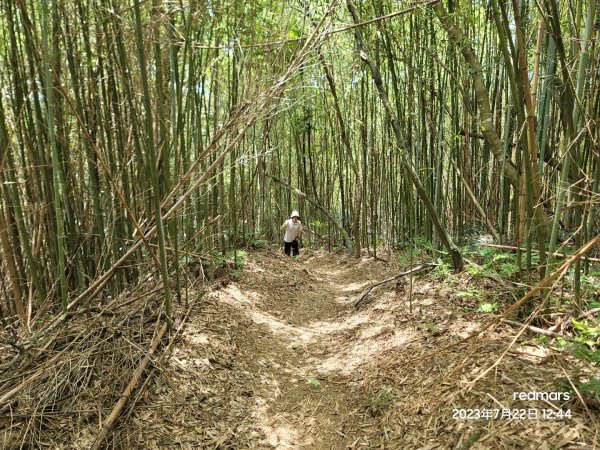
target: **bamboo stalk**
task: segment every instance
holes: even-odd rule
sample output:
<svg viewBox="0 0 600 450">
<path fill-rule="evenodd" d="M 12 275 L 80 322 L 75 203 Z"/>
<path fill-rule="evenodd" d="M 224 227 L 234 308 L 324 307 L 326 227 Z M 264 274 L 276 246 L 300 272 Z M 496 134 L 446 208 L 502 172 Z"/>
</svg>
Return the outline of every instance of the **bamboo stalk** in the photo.
<svg viewBox="0 0 600 450">
<path fill-rule="evenodd" d="M 523 95 L 526 107 L 527 139 L 527 143 L 529 151 L 529 157 L 525 159 L 528 176 L 531 180 L 528 186 L 531 186 L 532 191 L 530 195 L 535 219 L 538 242 L 538 250 L 540 257 L 539 267 L 541 279 L 545 278 L 546 268 L 546 225 L 540 202 L 542 188 L 540 178 L 537 155 L 537 146 L 535 126 L 535 107 L 532 96 L 529 80 L 527 58 L 527 52 L 523 35 L 520 11 L 516 0 L 512 0 L 514 12 L 515 24 L 519 53 L 519 65 L 521 82 L 523 87 Z M 536 79 L 533 83 L 537 83 Z"/>
<path fill-rule="evenodd" d="M 4 221 L 4 214 L 0 205 L 0 246 L 2 249 L 3 256 L 6 262 L 13 295 L 13 305 L 22 323 L 26 321 L 26 317 L 21 290 L 20 282 L 17 271 L 10 242 L 7 231 L 7 227 Z"/>
<path fill-rule="evenodd" d="M 441 22 L 449 37 L 459 48 L 465 60 L 472 70 L 471 74 L 473 78 L 474 89 L 479 109 L 481 130 L 489 145 L 491 150 L 496 158 L 502 164 L 506 158 L 505 166 L 506 174 L 513 185 L 516 185 L 518 177 L 518 172 L 513 162 L 508 159 L 503 151 L 503 147 L 492 118 L 489 97 L 484 81 L 482 68 L 480 63 L 465 35 L 450 17 L 441 3 L 433 4 L 433 9 Z"/>
<path fill-rule="evenodd" d="M 157 162 L 153 128 L 153 111 L 152 111 L 146 66 L 146 62 L 142 32 L 141 16 L 139 0 L 135 0 L 134 5 L 136 24 L 136 36 L 143 91 L 143 97 L 145 108 L 147 143 L 147 153 L 149 157 L 149 162 L 153 189 L 152 196 L 154 204 L 154 210 L 155 226 L 159 244 L 159 254 L 162 280 L 165 292 L 164 300 L 167 323 L 170 330 L 173 322 L 172 317 L 171 294 L 165 245 L 165 237 L 163 227 L 163 220 L 161 208 L 159 177 L 157 171 Z M 155 62 L 160 66 L 160 61 Z"/>
<path fill-rule="evenodd" d="M 497 232 L 493 226 L 487 215 L 471 189 L 467 182 L 462 175 L 460 170 L 452 157 L 450 157 L 450 161 L 469 196 L 476 207 L 481 216 L 484 220 L 487 228 L 497 242 L 499 242 L 500 238 Z"/>
<path fill-rule="evenodd" d="M 360 58 L 362 59 L 369 68 L 388 117 L 391 123 L 397 146 L 400 152 L 401 160 L 410 175 L 411 180 L 420 199 L 424 205 L 440 239 L 452 257 L 453 263 L 456 270 L 462 270 L 464 263 L 462 255 L 445 228 L 442 224 L 429 196 L 422 185 L 419 177 L 412 163 L 405 154 L 405 144 L 399 124 L 397 119 L 391 108 L 386 90 L 384 88 L 379 69 L 367 54 L 365 48 L 359 28 L 355 29 L 355 37 Z M 359 22 L 355 7 L 351 0 L 347 0 L 347 6 L 352 16 L 355 23 Z"/>
<path fill-rule="evenodd" d="M 42 33 L 44 57 L 44 82 L 47 110 L 47 124 L 51 150 L 54 199 L 54 212 L 56 223 L 58 278 L 60 282 L 60 290 L 62 307 L 64 312 L 66 312 L 68 303 L 67 294 L 64 254 L 64 232 L 62 198 L 63 182 L 61 172 L 59 165 L 60 164 L 56 139 L 56 133 L 54 119 L 54 91 L 52 77 L 52 70 L 53 54 L 50 48 L 49 41 L 50 25 L 48 0 L 42 0 Z"/>
</svg>

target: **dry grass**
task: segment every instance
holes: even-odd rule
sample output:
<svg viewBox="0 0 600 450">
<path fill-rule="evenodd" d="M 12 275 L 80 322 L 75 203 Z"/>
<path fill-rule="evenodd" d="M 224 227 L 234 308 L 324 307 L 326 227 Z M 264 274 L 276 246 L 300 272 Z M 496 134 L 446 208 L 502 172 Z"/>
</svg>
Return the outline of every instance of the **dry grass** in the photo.
<svg viewBox="0 0 600 450">
<path fill-rule="evenodd" d="M 69 448 L 88 447 L 146 353 L 148 346 L 161 323 L 162 306 L 158 290 L 147 285 L 143 290 L 138 289 L 125 295 L 108 310 L 96 311 L 91 316 L 82 312 L 73 315 L 60 326 L 54 328 L 37 341 L 28 341 L 28 349 L 20 353 L 13 352 L 14 348 L 4 347 L 0 350 L 2 372 L 0 378 L 0 448 Z M 120 430 L 118 426 L 114 436 L 118 439 Z M 144 300 L 130 302 L 137 297 Z M 144 291 L 155 292 L 146 296 Z"/>
</svg>

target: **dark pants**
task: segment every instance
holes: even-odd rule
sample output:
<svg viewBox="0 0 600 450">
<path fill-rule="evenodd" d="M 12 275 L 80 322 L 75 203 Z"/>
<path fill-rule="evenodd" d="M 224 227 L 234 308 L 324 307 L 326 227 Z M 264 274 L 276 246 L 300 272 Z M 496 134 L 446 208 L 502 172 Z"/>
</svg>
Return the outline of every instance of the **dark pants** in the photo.
<svg viewBox="0 0 600 450">
<path fill-rule="evenodd" d="M 293 248 L 293 256 L 298 256 L 299 254 L 299 247 L 298 240 L 295 240 L 291 242 L 285 242 L 284 240 L 284 251 L 286 255 L 290 256 L 290 253 Z"/>
</svg>

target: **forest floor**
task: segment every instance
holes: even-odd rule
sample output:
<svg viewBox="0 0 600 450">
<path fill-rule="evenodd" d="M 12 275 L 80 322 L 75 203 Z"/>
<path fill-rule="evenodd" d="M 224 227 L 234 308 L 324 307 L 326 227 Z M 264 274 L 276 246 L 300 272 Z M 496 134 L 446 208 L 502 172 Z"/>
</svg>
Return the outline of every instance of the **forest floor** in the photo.
<svg viewBox="0 0 600 450">
<path fill-rule="evenodd" d="M 0 372 L 0 448 L 84 449 L 97 438 L 104 448 L 133 449 L 279 449 L 284 450 L 411 449 L 600 449 L 600 405 L 597 398 L 573 393 L 570 384 L 590 376 L 570 353 L 556 349 L 552 340 L 527 331 L 517 338 L 520 328 L 504 323 L 485 329 L 495 315 L 481 312 L 482 297 L 502 309 L 529 289 L 523 284 L 487 278 L 473 269 L 454 275 L 445 265 L 420 272 L 411 282 L 406 278 L 374 288 L 357 309 L 354 305 L 364 292 L 375 283 L 402 272 L 406 268 L 370 257 L 355 259 L 346 254 L 304 250 L 299 258 L 287 258 L 280 252 L 265 249 L 246 252 L 243 268 L 219 274 L 209 290 L 205 284 L 188 284 L 189 306 L 175 304 L 176 317 L 186 317 L 153 356 L 147 353 L 161 326 L 162 289 L 150 271 L 135 290 L 124 291 L 110 310 L 88 315 L 83 309 L 62 327 L 55 327 L 29 351 L 18 354 L 12 346 L 0 346 L 0 361 L 6 369 Z M 136 384 L 114 426 L 109 425 L 111 414 L 144 357 L 152 362 Z M 520 400 L 514 396 L 569 392 L 570 399 Z M 107 442 L 98 438 L 101 429 L 109 427 Z M 476 339 L 464 339 L 481 330 Z"/>
<path fill-rule="evenodd" d="M 249 251 L 243 271 L 206 296 L 196 305 L 183 334 L 120 436 L 126 436 L 133 448 L 294 449 L 400 449 L 415 448 L 573 449 L 596 448 L 600 437 L 598 406 L 572 397 L 570 401 L 514 400 L 514 392 L 563 392 L 558 380 L 568 383 L 569 357 L 538 344 L 534 335 L 525 332 L 496 367 L 474 383 L 475 378 L 497 361 L 519 329 L 502 324 L 465 343 L 459 341 L 492 320 L 490 315 L 477 312 L 473 300 L 456 294 L 477 282 L 478 288 L 497 293 L 507 289 L 491 280 L 475 279 L 466 272 L 444 280 L 433 272 L 414 278 L 411 313 L 408 280 L 374 289 L 358 310 L 352 304 L 371 284 L 399 272 L 399 268 L 374 258 L 353 259 L 348 256 L 307 250 L 298 259 L 290 259 L 272 250 Z M 475 418 L 474 412 L 460 411 L 469 408 L 498 415 L 510 408 L 513 418 Z M 571 418 L 557 418 L 559 409 L 570 410 Z"/>
</svg>

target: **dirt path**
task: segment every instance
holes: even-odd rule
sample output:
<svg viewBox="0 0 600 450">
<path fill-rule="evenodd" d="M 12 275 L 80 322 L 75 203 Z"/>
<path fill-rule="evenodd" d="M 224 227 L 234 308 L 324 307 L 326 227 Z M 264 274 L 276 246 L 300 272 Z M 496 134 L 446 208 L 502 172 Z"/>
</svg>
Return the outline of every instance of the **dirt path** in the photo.
<svg viewBox="0 0 600 450">
<path fill-rule="evenodd" d="M 258 327 L 260 342 L 247 342 L 252 347 L 243 350 L 250 358 L 244 361 L 260 383 L 257 391 L 256 427 L 264 433 L 263 444 L 280 449 L 339 449 L 358 444 L 372 424 L 360 399 L 365 395 L 349 375 L 352 365 L 361 363 L 346 355 L 343 344 L 352 329 L 360 323 L 360 317 L 348 317 L 348 305 L 356 294 L 362 291 L 369 280 L 369 273 L 360 271 L 353 265 L 338 265 L 344 260 L 331 255 L 304 256 L 297 260 L 285 259 L 278 255 L 261 254 L 253 256 L 246 269 L 246 276 L 237 284 L 229 286 L 218 294 L 222 301 L 242 305 L 242 309 Z"/>
<path fill-rule="evenodd" d="M 305 251 L 299 259 L 289 259 L 274 251 L 249 252 L 244 270 L 199 300 L 179 343 L 157 373 L 154 383 L 132 414 L 127 431 L 122 429 L 126 448 L 136 448 L 143 442 L 144 448 L 225 449 L 330 449 L 547 448 L 594 448 L 566 446 L 570 443 L 596 442 L 599 421 L 585 415 L 580 405 L 568 405 L 574 412 L 574 419 L 557 421 L 457 420 L 452 413 L 458 408 L 548 408 L 545 404 L 511 402 L 513 391 L 556 391 L 555 379 L 564 373 L 557 359 L 527 357 L 540 349 L 527 339 L 492 373 L 473 385 L 470 380 L 495 361 L 515 333 L 506 326 L 486 333 L 469 345 L 437 351 L 471 334 L 490 318 L 475 311 L 477 302 L 454 294 L 471 288 L 472 277 L 467 273 L 443 281 L 431 275 L 416 280 L 411 301 L 405 285 L 387 285 L 370 294 L 371 303 L 356 311 L 351 305 L 370 284 L 398 272 L 383 262 L 365 258 L 358 261 L 344 255 Z M 482 280 L 478 289 L 493 289 Z"/>
<path fill-rule="evenodd" d="M 357 260 L 345 254 L 305 251 L 297 260 L 269 250 L 247 252 L 244 268 L 222 273 L 212 285 L 188 283 L 183 296 L 190 304 L 174 304 L 181 332 L 165 339 L 125 404 L 104 448 L 124 449 L 339 450 L 386 449 L 540 449 L 600 449 L 600 403 L 595 395 L 569 389 L 580 380 L 590 379 L 594 370 L 578 364 L 574 354 L 531 332 L 501 323 L 489 326 L 494 317 L 478 308 L 485 301 L 504 307 L 514 304 L 515 293 L 502 282 L 492 281 L 476 267 L 454 275 L 443 266 L 414 278 L 414 283 L 389 283 L 375 289 L 357 311 L 352 304 L 373 283 L 403 270 L 365 256 Z M 17 441 L 18 427 L 30 427 L 34 420 L 44 420 L 29 437 L 34 447 L 64 450 L 89 448 L 146 352 L 137 342 L 142 337 L 148 342 L 160 324 L 158 312 L 163 303 L 157 291 L 148 285 L 149 295 L 145 302 L 125 301 L 135 309 L 122 319 L 120 312 L 95 316 L 91 322 L 83 315 L 54 340 L 59 353 L 49 352 L 48 361 L 62 355 L 61 364 L 19 377 L 11 378 L 23 394 L 7 406 L 21 408 L 4 414 L 3 448 L 29 448 L 25 440 Z M 40 380 L 29 387 L 29 378 Z"/>
</svg>

